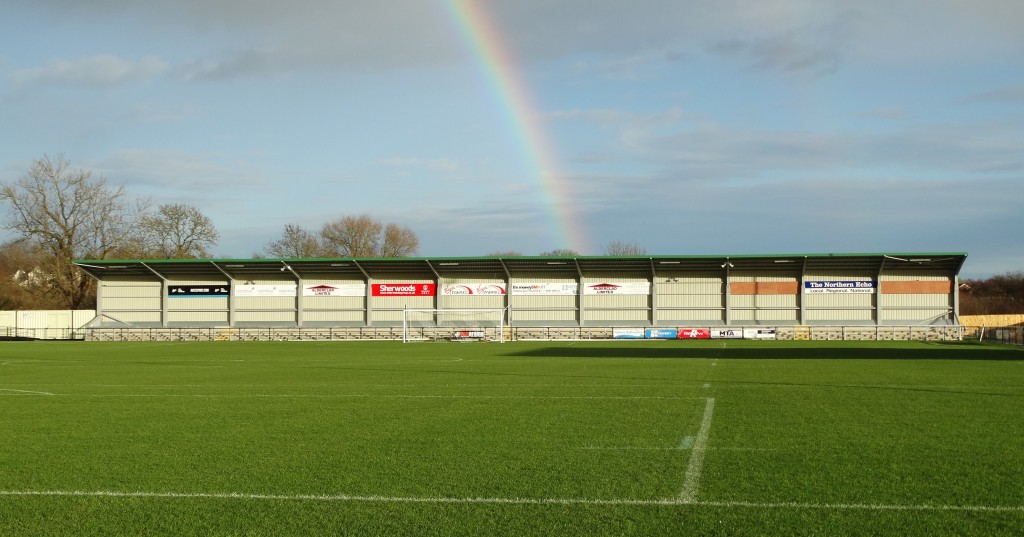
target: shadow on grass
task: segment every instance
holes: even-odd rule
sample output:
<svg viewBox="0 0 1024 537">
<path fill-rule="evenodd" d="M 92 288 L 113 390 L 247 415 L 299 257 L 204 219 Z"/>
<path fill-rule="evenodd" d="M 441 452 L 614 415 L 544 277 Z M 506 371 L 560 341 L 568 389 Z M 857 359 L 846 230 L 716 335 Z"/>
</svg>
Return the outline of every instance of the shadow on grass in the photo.
<svg viewBox="0 0 1024 537">
<path fill-rule="evenodd" d="M 964 342 L 936 342 L 915 344 L 856 342 L 742 342 L 742 346 L 700 343 L 680 341 L 677 346 L 658 344 L 653 345 L 612 343 L 605 344 L 587 343 L 572 345 L 543 347 L 511 353 L 507 356 L 567 358 L 698 359 L 810 359 L 861 360 L 925 360 L 1024 361 L 1024 348 L 1008 346 L 995 346 Z"/>
</svg>

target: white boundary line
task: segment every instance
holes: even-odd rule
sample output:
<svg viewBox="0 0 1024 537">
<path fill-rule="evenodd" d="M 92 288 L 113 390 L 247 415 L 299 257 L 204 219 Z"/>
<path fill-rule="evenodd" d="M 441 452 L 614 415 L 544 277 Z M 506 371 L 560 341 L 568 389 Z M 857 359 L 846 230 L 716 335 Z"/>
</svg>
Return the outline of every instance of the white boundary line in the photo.
<svg viewBox="0 0 1024 537">
<path fill-rule="evenodd" d="M 706 449 L 713 414 L 715 398 L 707 398 L 703 416 L 698 433 L 691 446 L 691 455 L 679 500 L 684 503 L 693 503 L 696 499 L 700 478 L 702 471 L 704 454 Z"/>
<path fill-rule="evenodd" d="M 24 390 L 5 388 L 0 388 L 0 392 L 12 392 L 17 395 L 37 395 L 52 396 L 57 394 L 41 391 L 34 391 Z M 0 395 L 10 395 L 7 393 L 0 393 Z"/>
<path fill-rule="evenodd" d="M 229 492 L 215 493 L 195 492 L 191 493 L 177 492 L 49 490 L 24 491 L 0 490 L 0 497 L 96 497 L 119 498 L 194 499 L 210 499 L 264 501 L 294 501 L 433 504 L 495 504 L 518 505 L 598 505 L 621 506 L 683 506 L 768 509 L 899 511 L 945 511 L 1009 513 L 1024 512 L 1024 506 L 948 505 L 938 504 L 903 505 L 895 504 L 786 502 L 705 501 L 687 500 L 678 498 L 656 499 L 523 498 L 473 497 L 418 497 L 329 494 L 256 494 Z"/>
<path fill-rule="evenodd" d="M 693 397 L 661 396 L 521 396 L 511 395 L 507 396 L 495 395 L 406 395 L 384 394 L 170 394 L 166 393 L 146 394 L 59 394 L 44 392 L 32 392 L 21 390 L 8 390 L 0 389 L 0 392 L 8 391 L 21 392 L 16 395 L 44 395 L 74 398 L 78 397 L 85 398 L 231 398 L 235 399 L 244 398 L 326 398 L 347 399 L 362 398 L 399 399 L 445 399 L 536 400 L 697 400 L 705 398 Z M 12 394 L 0 393 L 0 396 Z"/>
</svg>

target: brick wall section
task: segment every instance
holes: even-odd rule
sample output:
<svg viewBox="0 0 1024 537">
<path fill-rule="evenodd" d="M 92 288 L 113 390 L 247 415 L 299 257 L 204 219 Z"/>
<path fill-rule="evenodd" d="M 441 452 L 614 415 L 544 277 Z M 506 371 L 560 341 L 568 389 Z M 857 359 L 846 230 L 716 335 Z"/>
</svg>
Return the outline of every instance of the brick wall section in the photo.
<svg viewBox="0 0 1024 537">
<path fill-rule="evenodd" d="M 730 293 L 736 295 L 793 295 L 798 294 L 798 282 L 730 282 Z"/>
<path fill-rule="evenodd" d="M 881 292 L 884 294 L 950 294 L 952 291 L 952 283 L 949 281 L 883 281 L 881 283 Z"/>
</svg>

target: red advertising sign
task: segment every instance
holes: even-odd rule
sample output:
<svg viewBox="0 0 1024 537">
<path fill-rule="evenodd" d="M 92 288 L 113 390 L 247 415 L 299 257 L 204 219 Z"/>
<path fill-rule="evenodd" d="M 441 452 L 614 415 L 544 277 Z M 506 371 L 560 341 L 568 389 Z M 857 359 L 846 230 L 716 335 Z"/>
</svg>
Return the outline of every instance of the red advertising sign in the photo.
<svg viewBox="0 0 1024 537">
<path fill-rule="evenodd" d="M 436 292 L 436 283 L 386 283 L 384 284 L 372 284 L 372 296 L 378 297 L 397 296 L 434 296 Z"/>
<path fill-rule="evenodd" d="M 677 337 L 680 339 L 711 339 L 711 334 L 710 329 L 702 328 L 686 328 L 682 329 L 679 329 Z"/>
</svg>

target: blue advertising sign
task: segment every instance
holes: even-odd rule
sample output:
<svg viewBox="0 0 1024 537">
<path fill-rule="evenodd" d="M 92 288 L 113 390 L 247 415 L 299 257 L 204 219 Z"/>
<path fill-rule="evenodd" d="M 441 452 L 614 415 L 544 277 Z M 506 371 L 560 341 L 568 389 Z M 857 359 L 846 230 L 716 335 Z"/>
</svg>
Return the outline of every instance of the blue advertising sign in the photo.
<svg viewBox="0 0 1024 537">
<path fill-rule="evenodd" d="M 846 281 L 804 281 L 804 293 L 875 293 L 875 282 L 871 280 L 848 280 Z"/>
</svg>

